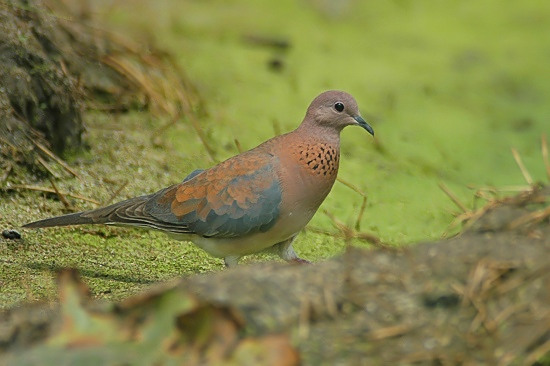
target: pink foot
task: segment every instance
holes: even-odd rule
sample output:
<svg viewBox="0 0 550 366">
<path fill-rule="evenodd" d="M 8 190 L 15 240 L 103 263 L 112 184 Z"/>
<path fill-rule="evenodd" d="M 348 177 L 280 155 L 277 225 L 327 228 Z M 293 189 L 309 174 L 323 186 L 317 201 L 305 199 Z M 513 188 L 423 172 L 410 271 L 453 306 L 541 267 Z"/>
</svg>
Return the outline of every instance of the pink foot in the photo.
<svg viewBox="0 0 550 366">
<path fill-rule="evenodd" d="M 301 258 L 295 258 L 289 261 L 290 263 L 303 264 L 311 264 L 313 263 L 309 261 Z"/>
</svg>

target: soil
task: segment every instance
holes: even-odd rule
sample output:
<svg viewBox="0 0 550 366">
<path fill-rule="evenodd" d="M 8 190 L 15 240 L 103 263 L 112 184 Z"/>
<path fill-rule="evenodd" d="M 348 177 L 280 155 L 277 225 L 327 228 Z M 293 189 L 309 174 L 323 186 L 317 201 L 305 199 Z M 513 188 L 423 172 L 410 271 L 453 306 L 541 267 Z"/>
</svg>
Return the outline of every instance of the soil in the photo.
<svg viewBox="0 0 550 366">
<path fill-rule="evenodd" d="M 0 111 L 2 120 L 7 122 L 0 124 L 0 135 L 20 150 L 27 151 L 32 146 L 31 126 L 34 132 L 39 131 L 50 144 L 51 148 L 57 153 L 61 153 L 66 149 L 79 149 L 82 145 L 82 134 L 84 130 L 82 119 L 83 90 L 75 75 L 68 72 L 66 64 L 67 59 L 76 60 L 80 59 L 66 40 L 67 36 L 46 8 L 32 2 L 28 6 L 26 1 L 7 1 L 0 5 L 0 78 Z"/>
</svg>

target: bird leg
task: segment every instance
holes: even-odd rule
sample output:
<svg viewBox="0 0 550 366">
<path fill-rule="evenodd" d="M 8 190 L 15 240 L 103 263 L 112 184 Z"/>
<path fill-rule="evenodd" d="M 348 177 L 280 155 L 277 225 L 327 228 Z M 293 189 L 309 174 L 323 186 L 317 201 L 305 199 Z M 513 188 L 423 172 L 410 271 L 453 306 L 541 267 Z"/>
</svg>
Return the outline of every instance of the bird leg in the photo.
<svg viewBox="0 0 550 366">
<path fill-rule="evenodd" d="M 224 257 L 224 263 L 227 268 L 237 266 L 238 262 L 238 261 L 240 258 L 240 256 L 226 256 L 228 257 Z"/>
<path fill-rule="evenodd" d="M 293 248 L 292 245 L 293 242 L 298 235 L 294 235 L 294 236 L 286 240 L 276 244 L 273 247 L 279 256 L 285 261 L 290 262 L 301 264 L 310 264 L 312 263 L 304 259 L 298 257 Z"/>
<path fill-rule="evenodd" d="M 289 261 L 290 262 L 298 264 L 312 264 L 312 262 L 301 258 L 297 257 Z"/>
</svg>

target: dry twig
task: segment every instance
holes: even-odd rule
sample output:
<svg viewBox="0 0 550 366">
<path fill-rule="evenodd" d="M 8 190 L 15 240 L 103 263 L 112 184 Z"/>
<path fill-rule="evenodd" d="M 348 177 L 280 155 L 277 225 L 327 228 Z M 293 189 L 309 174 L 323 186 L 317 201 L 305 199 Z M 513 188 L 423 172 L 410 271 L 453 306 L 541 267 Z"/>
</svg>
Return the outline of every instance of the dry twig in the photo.
<svg viewBox="0 0 550 366">
<path fill-rule="evenodd" d="M 454 202 L 457 207 L 461 209 L 463 213 L 466 213 L 470 211 L 458 198 L 443 182 L 439 182 L 439 186 L 442 191 Z"/>
<path fill-rule="evenodd" d="M 12 164 L 8 162 L 7 165 L 6 169 L 5 169 L 3 174 L 0 178 L 0 184 L 6 181 L 13 169 L 13 165 Z"/>
<path fill-rule="evenodd" d="M 530 174 L 523 163 L 521 157 L 518 152 L 515 148 L 512 148 L 511 150 L 514 158 L 524 178 L 529 185 L 530 186 L 532 186 L 534 182 Z"/>
<path fill-rule="evenodd" d="M 82 181 L 82 179 L 79 174 L 75 171 L 64 161 L 56 155 L 50 150 L 39 142 L 29 137 L 29 140 L 41 151 L 60 165 L 67 171 L 72 175 Z"/>
<path fill-rule="evenodd" d="M 343 238 L 347 242 L 352 239 L 356 239 L 369 242 L 371 244 L 381 247 L 387 247 L 387 245 L 383 243 L 381 239 L 373 234 L 362 232 L 357 231 L 353 228 L 348 226 L 335 217 L 335 216 L 326 210 L 321 211 L 332 221 L 333 225 L 337 228 L 339 232 L 337 234 L 331 233 L 327 231 L 313 228 L 309 228 L 315 232 L 327 235 L 335 236 Z"/>
<path fill-rule="evenodd" d="M 104 202 L 103 202 L 102 206 L 105 205 L 106 205 L 113 201 L 114 198 L 118 196 L 123 189 L 129 184 L 128 180 L 125 180 L 118 188 L 115 192 L 113 192 L 111 196 Z"/>
<path fill-rule="evenodd" d="M 209 144 L 205 134 L 202 128 L 197 120 L 194 116 L 190 115 L 189 116 L 189 121 L 190 121 L 198 136 L 206 150 L 210 158 L 213 162 L 217 162 L 216 154 L 214 150 Z"/>
<path fill-rule="evenodd" d="M 469 303 L 477 310 L 477 314 L 470 325 L 469 332 L 473 333 L 477 331 L 481 324 L 488 332 L 492 333 L 498 329 L 498 323 L 495 319 L 491 319 L 488 314 L 488 310 L 485 304 L 485 300 L 491 290 L 492 292 L 502 282 L 502 278 L 508 273 L 516 268 L 519 264 L 511 262 L 500 262 L 484 258 L 480 260 L 472 270 L 465 285 L 456 284 L 451 287 L 462 297 L 462 305 L 465 306 Z"/>
<path fill-rule="evenodd" d="M 545 342 L 531 351 L 528 355 L 525 360 L 525 365 L 533 365 L 538 364 L 537 361 L 538 361 L 545 355 L 549 354 L 550 352 L 550 339 Z M 547 321 L 549 320 L 548 318 Z"/>
<path fill-rule="evenodd" d="M 343 184 L 357 193 L 362 197 L 362 201 L 359 212 L 354 225 L 355 230 L 360 230 L 360 224 L 364 214 L 367 204 L 367 195 L 357 187 L 351 183 L 341 178 L 337 178 L 337 181 Z"/>
<path fill-rule="evenodd" d="M 59 178 L 59 177 L 50 167 L 41 156 L 36 156 L 36 160 L 47 170 L 49 174 L 55 178 Z"/>
<path fill-rule="evenodd" d="M 485 199 L 487 201 L 485 205 L 478 209 L 470 210 L 442 183 L 439 184 L 440 187 L 462 212 L 456 216 L 443 236 L 446 236 L 448 232 L 458 225 L 463 224 L 463 231 L 470 227 L 481 217 L 488 211 L 495 208 L 500 205 L 507 203 L 521 205 L 527 202 L 536 203 L 544 203 L 546 198 L 535 195 L 539 188 L 534 182 L 532 177 L 525 166 L 517 150 L 512 148 L 512 154 L 528 185 L 524 186 L 506 186 L 501 188 L 489 187 L 481 187 L 476 191 L 474 196 Z M 544 220 L 550 217 L 550 208 L 547 207 L 542 209 L 528 213 L 514 220 L 507 225 L 507 229 L 516 229 L 520 227 L 535 224 Z M 548 159 L 548 150 L 545 136 L 542 135 L 541 151 L 549 179 L 550 181 L 550 163 Z M 522 193 L 519 196 L 499 198 L 499 193 L 505 191 L 518 191 Z"/>
<path fill-rule="evenodd" d="M 236 138 L 234 138 L 234 142 L 237 149 L 238 153 L 242 153 L 243 151 L 242 147 L 238 139 Z"/>
<path fill-rule="evenodd" d="M 73 211 L 75 210 L 74 208 L 66 198 L 64 194 L 59 191 L 53 180 L 49 176 L 49 180 L 51 184 L 53 189 L 66 209 Z"/>
<path fill-rule="evenodd" d="M 550 161 L 548 151 L 548 147 L 546 137 L 546 135 L 542 135 L 541 140 L 541 145 L 542 155 L 546 170 L 547 178 L 547 179 L 550 183 Z"/>
<path fill-rule="evenodd" d="M 34 186 L 30 185 L 11 185 L 11 186 L 4 188 L 7 189 L 20 189 L 38 191 L 48 193 L 57 193 L 54 189 L 45 187 Z M 98 201 L 76 194 L 61 192 L 63 195 L 77 199 L 93 203 L 96 205 L 102 204 Z"/>
<path fill-rule="evenodd" d="M 405 334 L 413 329 L 412 325 L 404 324 L 397 324 L 399 325 L 390 326 L 373 330 L 367 333 L 368 339 L 372 341 L 377 341 L 389 338 L 397 337 Z"/>
</svg>

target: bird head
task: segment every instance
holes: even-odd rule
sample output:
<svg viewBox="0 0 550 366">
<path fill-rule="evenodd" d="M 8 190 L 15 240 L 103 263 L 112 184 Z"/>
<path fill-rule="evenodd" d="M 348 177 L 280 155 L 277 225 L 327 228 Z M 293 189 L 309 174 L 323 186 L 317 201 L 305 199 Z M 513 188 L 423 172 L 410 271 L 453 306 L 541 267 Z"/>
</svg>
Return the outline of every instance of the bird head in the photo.
<svg viewBox="0 0 550 366">
<path fill-rule="evenodd" d="M 322 93 L 313 100 L 308 108 L 306 115 L 306 119 L 311 119 L 319 125 L 334 128 L 339 131 L 348 126 L 353 125 L 357 125 L 363 128 L 374 136 L 374 130 L 360 115 L 357 103 L 353 96 L 343 91 L 332 90 Z"/>
</svg>

